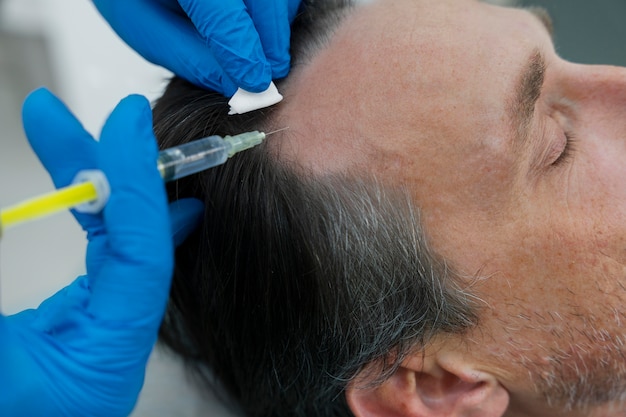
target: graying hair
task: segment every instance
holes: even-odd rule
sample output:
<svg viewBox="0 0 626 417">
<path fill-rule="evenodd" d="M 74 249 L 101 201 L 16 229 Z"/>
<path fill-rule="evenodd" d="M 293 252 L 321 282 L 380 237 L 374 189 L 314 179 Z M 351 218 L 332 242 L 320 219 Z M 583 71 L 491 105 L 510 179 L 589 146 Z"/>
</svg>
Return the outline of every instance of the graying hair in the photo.
<svg viewBox="0 0 626 417">
<path fill-rule="evenodd" d="M 347 385 L 365 370 L 369 384 L 380 383 L 392 374 L 406 356 L 425 347 L 435 333 L 462 333 L 477 322 L 470 297 L 460 290 L 461 281 L 440 257 L 430 251 L 420 225 L 418 212 L 408 194 L 381 184 L 372 179 L 337 175 L 325 177 L 305 176 L 269 156 L 263 147 L 247 152 L 220 168 L 202 174 L 200 180 L 182 181 L 171 191 L 177 197 L 193 196 L 202 199 L 207 206 L 203 229 L 178 250 L 176 271 L 169 310 L 163 328 L 162 339 L 202 374 L 209 368 L 248 416 L 348 416 L 344 395 Z"/>
<path fill-rule="evenodd" d="M 434 334 L 461 333 L 476 324 L 477 318 L 471 298 L 462 289 L 462 281 L 443 259 L 429 249 L 419 218 L 419 211 L 406 191 L 382 183 L 373 177 L 338 174 L 324 176 L 304 174 L 302 168 L 274 158 L 264 145 L 238 155 L 222 166 L 175 183 L 169 188 L 171 198 L 194 197 L 206 202 L 205 223 L 177 250 L 176 267 L 168 310 L 161 331 L 161 340 L 186 360 L 190 367 L 211 384 L 213 374 L 236 404 L 248 416 L 295 416 L 318 417 L 351 416 L 344 396 L 347 385 L 365 373 L 368 382 L 376 385 L 390 376 L 406 356 L 425 347 Z M 226 135 L 262 128 L 273 123 L 273 111 L 267 109 L 229 118 L 227 100 L 217 93 L 202 90 L 175 78 L 154 108 L 155 132 L 162 147 L 169 147 L 212 134 Z M 325 44 L 328 35 L 344 16 L 350 3 L 337 0 L 317 0 L 306 2 L 294 26 L 294 61 L 299 64 Z"/>
</svg>

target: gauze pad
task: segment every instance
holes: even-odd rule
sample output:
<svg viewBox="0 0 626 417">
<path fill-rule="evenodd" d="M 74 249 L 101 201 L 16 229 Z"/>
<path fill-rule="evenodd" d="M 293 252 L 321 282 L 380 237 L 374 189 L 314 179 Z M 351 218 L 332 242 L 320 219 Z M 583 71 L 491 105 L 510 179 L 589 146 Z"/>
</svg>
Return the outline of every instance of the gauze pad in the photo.
<svg viewBox="0 0 626 417">
<path fill-rule="evenodd" d="M 283 97 L 278 91 L 274 83 L 272 81 L 269 86 L 265 91 L 258 93 L 253 93 L 239 88 L 229 101 L 228 103 L 230 107 L 229 115 L 240 114 L 263 108 L 268 107 L 281 101 Z"/>
</svg>

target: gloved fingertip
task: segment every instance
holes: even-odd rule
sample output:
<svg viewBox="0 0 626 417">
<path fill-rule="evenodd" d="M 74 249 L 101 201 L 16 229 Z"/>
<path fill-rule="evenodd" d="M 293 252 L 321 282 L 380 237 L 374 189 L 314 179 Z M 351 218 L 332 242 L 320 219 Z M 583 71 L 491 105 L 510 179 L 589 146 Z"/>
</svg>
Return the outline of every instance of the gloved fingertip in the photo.
<svg viewBox="0 0 626 417">
<path fill-rule="evenodd" d="M 204 204 L 199 200 L 192 198 L 187 198 L 172 202 L 169 208 L 170 212 L 172 236 L 175 246 L 179 246 L 200 223 L 204 213 Z"/>
<path fill-rule="evenodd" d="M 121 100 L 120 103 L 125 106 L 127 105 L 135 108 L 139 111 L 144 110 L 150 110 L 150 104 L 148 100 L 145 96 L 137 94 L 130 94 Z"/>
<path fill-rule="evenodd" d="M 265 91 L 269 86 L 272 80 L 272 69 L 269 63 L 265 62 L 261 62 L 256 65 L 243 69 L 239 72 L 232 75 L 232 77 L 236 87 L 229 96 L 230 97 L 233 95 L 238 87 L 249 92 L 258 93 Z"/>
<path fill-rule="evenodd" d="M 131 94 L 122 99 L 114 111 L 120 114 L 123 119 L 129 116 L 137 118 L 141 126 L 152 126 L 152 113 L 149 101 L 146 97 L 136 94 Z"/>
<path fill-rule="evenodd" d="M 271 79 L 269 81 L 257 79 L 252 79 L 249 76 L 248 79 L 242 79 L 240 83 L 238 83 L 238 87 L 246 91 L 253 93 L 261 93 L 267 90 L 270 85 Z M 232 93 L 231 96 L 232 98 Z"/>
<path fill-rule="evenodd" d="M 142 148 L 147 141 L 151 151 L 157 151 L 152 129 L 152 111 L 148 99 L 142 95 L 132 94 L 120 100 L 120 101 L 111 114 L 104 125 L 101 137 L 101 142 L 114 143 L 110 148 L 115 151 L 117 147 L 122 146 L 130 147 L 136 145 Z M 153 158 L 150 154 L 147 158 Z"/>
<path fill-rule="evenodd" d="M 284 78 L 288 75 L 290 68 L 290 60 L 288 59 L 285 61 L 280 63 L 274 64 L 272 64 L 272 78 L 275 80 Z"/>
<path fill-rule="evenodd" d="M 49 110 L 49 105 L 57 105 L 61 101 L 55 96 L 45 87 L 40 87 L 29 93 L 24 100 L 22 107 L 22 115 L 24 124 L 28 125 L 32 118 L 38 117 L 40 111 Z"/>
<path fill-rule="evenodd" d="M 231 79 L 223 79 L 221 85 L 221 91 L 224 96 L 228 98 L 230 98 L 235 94 L 238 89 L 237 85 L 230 80 Z"/>
<path fill-rule="evenodd" d="M 46 98 L 54 95 L 47 88 L 43 86 L 42 86 L 35 89 L 28 94 L 25 99 L 25 103 L 33 100 L 37 100 L 40 98 Z"/>
</svg>

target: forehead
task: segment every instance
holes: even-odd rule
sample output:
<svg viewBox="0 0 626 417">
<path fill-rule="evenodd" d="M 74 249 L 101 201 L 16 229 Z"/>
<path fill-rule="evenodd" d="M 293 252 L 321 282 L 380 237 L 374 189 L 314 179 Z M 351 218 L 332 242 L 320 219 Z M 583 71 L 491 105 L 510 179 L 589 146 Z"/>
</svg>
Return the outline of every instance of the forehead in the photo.
<svg viewBox="0 0 626 417">
<path fill-rule="evenodd" d="M 297 160 L 319 171 L 336 170 L 373 162 L 381 169 L 402 168 L 414 161 L 406 157 L 418 151 L 422 155 L 445 152 L 447 146 L 454 145 L 457 151 L 480 147 L 499 147 L 503 142 L 473 137 L 473 132 L 503 134 L 492 129 L 506 117 L 504 101 L 512 88 L 525 59 L 524 52 L 533 41 L 526 36 L 530 26 L 539 26 L 538 20 L 521 11 L 490 6 L 473 0 L 379 0 L 359 8 L 340 28 L 326 49 L 322 51 L 305 67 L 294 70 L 281 115 L 289 127 L 289 138 L 283 148 Z"/>
</svg>

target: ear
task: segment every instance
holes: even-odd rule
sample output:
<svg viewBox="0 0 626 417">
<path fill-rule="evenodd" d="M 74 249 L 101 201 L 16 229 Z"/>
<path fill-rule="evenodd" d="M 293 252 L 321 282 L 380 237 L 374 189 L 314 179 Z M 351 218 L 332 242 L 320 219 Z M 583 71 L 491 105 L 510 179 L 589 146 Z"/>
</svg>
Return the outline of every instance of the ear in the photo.
<svg viewBox="0 0 626 417">
<path fill-rule="evenodd" d="M 371 387 L 355 382 L 345 391 L 349 406 L 356 417 L 501 417 L 507 409 L 509 401 L 509 394 L 493 375 L 476 370 L 453 354 L 445 354 L 440 352 L 432 356 L 425 356 L 420 353 L 410 356 L 390 378 L 380 385 Z"/>
</svg>

